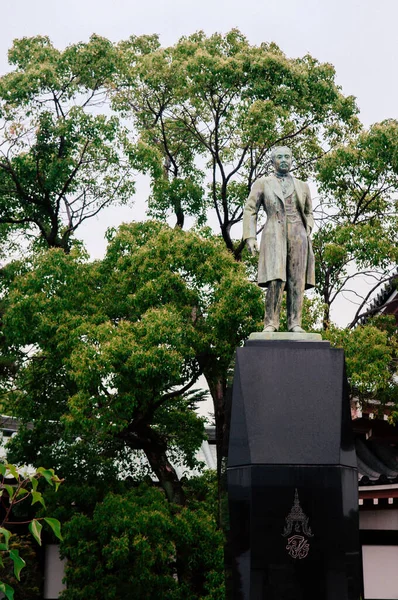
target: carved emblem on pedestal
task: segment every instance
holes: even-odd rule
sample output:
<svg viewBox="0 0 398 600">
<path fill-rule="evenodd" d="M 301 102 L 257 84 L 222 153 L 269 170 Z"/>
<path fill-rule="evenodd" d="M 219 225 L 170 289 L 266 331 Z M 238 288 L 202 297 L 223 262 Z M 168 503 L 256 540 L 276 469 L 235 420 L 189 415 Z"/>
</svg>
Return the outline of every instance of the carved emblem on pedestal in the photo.
<svg viewBox="0 0 398 600">
<path fill-rule="evenodd" d="M 285 527 L 282 535 L 288 538 L 286 549 L 291 557 L 295 559 L 302 559 L 308 556 L 310 545 L 308 539 L 314 536 L 309 525 L 309 519 L 305 514 L 300 506 L 297 487 L 296 487 L 294 502 L 291 510 L 285 520 Z"/>
</svg>

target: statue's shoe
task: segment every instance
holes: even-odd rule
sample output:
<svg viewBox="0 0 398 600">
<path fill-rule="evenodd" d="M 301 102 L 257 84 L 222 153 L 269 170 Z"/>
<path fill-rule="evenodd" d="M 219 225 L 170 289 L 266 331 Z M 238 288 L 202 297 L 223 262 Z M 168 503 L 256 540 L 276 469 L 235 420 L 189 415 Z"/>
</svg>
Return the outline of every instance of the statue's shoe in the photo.
<svg viewBox="0 0 398 600">
<path fill-rule="evenodd" d="M 267 325 L 269 326 L 264 327 L 263 332 L 275 332 L 276 330 L 277 329 L 273 326 L 271 325 Z"/>
<path fill-rule="evenodd" d="M 301 327 L 297 325 L 297 326 L 292 327 L 289 331 L 293 333 L 306 333 L 305 330 Z"/>
</svg>

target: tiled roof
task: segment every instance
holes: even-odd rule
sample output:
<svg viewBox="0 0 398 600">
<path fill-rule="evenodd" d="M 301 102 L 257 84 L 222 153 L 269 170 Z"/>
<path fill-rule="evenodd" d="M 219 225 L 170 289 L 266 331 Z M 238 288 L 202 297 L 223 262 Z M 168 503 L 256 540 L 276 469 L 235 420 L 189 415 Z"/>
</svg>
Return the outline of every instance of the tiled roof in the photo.
<svg viewBox="0 0 398 600">
<path fill-rule="evenodd" d="M 359 320 L 360 324 L 365 324 L 370 317 L 375 313 L 373 311 L 377 312 L 378 309 L 382 310 L 383 306 L 389 301 L 392 295 L 397 292 L 398 269 L 397 267 L 395 274 L 393 274 L 393 279 L 386 283 L 381 290 L 373 300 L 369 306 L 369 310 L 372 314 L 366 315 Z"/>
<path fill-rule="evenodd" d="M 398 427 L 383 419 L 374 419 L 361 417 L 353 420 L 353 425 L 358 464 L 359 478 L 359 486 L 398 484 Z"/>
<path fill-rule="evenodd" d="M 367 440 L 363 440 L 357 437 L 355 442 L 357 455 L 358 465 L 359 486 L 398 484 L 398 449 L 385 443 Z"/>
</svg>

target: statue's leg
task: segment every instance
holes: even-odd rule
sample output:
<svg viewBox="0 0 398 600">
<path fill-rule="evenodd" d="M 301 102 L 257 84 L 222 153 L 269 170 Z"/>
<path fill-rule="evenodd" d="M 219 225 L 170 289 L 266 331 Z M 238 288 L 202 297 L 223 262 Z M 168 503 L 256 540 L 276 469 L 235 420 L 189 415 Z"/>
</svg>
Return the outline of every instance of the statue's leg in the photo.
<svg viewBox="0 0 398 600">
<path fill-rule="evenodd" d="M 301 220 L 287 225 L 288 238 L 287 251 L 287 319 L 288 329 L 290 332 L 294 328 L 301 328 L 302 318 L 303 298 L 304 296 L 308 249 L 308 244 L 307 235 Z"/>
<path fill-rule="evenodd" d="M 282 302 L 283 293 L 285 286 L 285 282 L 280 280 L 274 280 L 268 283 L 265 302 L 264 330 L 272 331 L 272 327 L 275 332 L 279 329 L 280 314 L 280 310 Z"/>
</svg>

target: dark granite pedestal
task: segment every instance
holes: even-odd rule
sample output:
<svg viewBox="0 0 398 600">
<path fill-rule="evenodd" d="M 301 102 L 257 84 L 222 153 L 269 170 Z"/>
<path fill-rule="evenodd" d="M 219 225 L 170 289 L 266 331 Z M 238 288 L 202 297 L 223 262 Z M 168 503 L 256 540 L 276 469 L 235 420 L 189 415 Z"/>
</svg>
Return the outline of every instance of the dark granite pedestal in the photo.
<svg viewBox="0 0 398 600">
<path fill-rule="evenodd" d="M 232 558 L 232 584 L 227 595 L 230 600 L 358 600 L 360 592 L 360 573 L 358 527 L 358 505 L 356 460 L 352 437 L 349 404 L 347 392 L 343 351 L 330 348 L 328 342 L 262 341 L 248 341 L 244 348 L 237 350 L 231 413 L 227 474 L 230 520 L 230 554 Z"/>
</svg>

